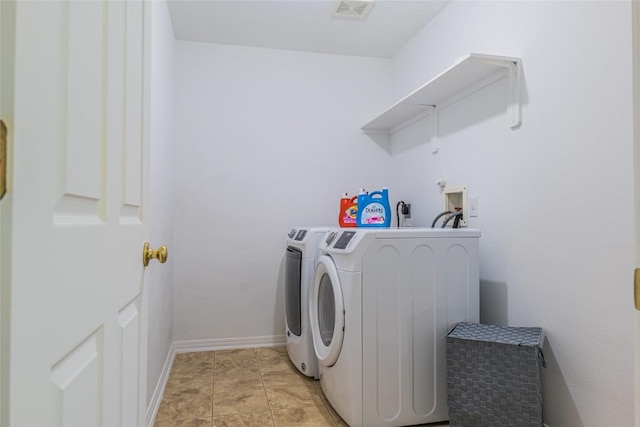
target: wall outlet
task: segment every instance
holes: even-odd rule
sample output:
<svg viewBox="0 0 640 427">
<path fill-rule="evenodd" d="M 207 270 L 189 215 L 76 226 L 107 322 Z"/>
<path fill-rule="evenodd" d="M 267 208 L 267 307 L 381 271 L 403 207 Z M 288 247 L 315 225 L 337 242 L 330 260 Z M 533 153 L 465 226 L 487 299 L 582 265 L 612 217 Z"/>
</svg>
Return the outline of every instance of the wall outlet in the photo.
<svg viewBox="0 0 640 427">
<path fill-rule="evenodd" d="M 478 198 L 469 198 L 469 216 L 472 217 L 477 217 L 478 215 Z"/>
<path fill-rule="evenodd" d="M 407 204 L 403 204 L 402 207 L 402 213 L 405 219 L 411 218 L 411 204 L 409 203 Z"/>
</svg>

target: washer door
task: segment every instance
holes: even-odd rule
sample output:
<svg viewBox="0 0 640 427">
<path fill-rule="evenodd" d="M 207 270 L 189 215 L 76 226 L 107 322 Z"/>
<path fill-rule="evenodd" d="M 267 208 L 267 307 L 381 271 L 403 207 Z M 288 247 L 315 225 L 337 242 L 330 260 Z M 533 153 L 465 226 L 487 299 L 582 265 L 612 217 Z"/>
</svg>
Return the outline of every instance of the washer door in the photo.
<svg viewBox="0 0 640 427">
<path fill-rule="evenodd" d="M 342 292 L 336 267 L 331 257 L 324 255 L 319 258 L 316 267 L 313 282 L 309 296 L 309 303 L 310 321 L 315 352 L 319 362 L 323 366 L 332 366 L 338 358 L 342 345 L 344 333 L 344 306 Z"/>
<path fill-rule="evenodd" d="M 296 336 L 301 336 L 301 276 L 302 252 L 298 249 L 289 246 L 286 250 L 285 265 L 285 301 L 286 315 L 285 317 L 288 330 Z"/>
</svg>

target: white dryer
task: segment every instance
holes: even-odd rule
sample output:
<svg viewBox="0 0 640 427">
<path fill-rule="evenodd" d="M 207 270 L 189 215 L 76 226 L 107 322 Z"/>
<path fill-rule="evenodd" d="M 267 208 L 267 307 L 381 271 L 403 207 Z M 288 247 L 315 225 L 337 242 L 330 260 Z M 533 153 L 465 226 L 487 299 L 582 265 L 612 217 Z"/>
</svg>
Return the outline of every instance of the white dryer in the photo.
<svg viewBox="0 0 640 427">
<path fill-rule="evenodd" d="M 308 294 L 311 284 L 318 255 L 318 245 L 330 227 L 295 227 L 287 235 L 287 247 L 285 253 L 285 315 L 287 351 L 290 359 L 300 372 L 309 377 L 319 378 L 317 363 L 314 351 L 309 322 L 308 305 L 309 298 Z"/>
<path fill-rule="evenodd" d="M 449 417 L 446 399 L 446 361 L 445 338 L 447 332 L 459 321 L 479 322 L 479 302 L 478 229 L 370 229 L 336 229 L 329 231 L 320 246 L 323 255 L 319 257 L 310 293 L 309 308 L 314 347 L 322 373 L 320 380 L 325 395 L 338 414 L 352 427 L 403 426 L 444 421 Z"/>
</svg>

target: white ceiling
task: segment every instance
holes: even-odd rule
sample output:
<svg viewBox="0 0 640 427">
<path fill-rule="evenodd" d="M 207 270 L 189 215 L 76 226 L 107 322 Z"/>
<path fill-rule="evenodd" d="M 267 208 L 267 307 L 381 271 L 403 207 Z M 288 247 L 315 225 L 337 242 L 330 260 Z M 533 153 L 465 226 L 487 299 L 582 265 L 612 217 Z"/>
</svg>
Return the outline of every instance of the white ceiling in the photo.
<svg viewBox="0 0 640 427">
<path fill-rule="evenodd" d="M 422 28 L 447 5 L 449 1 L 427 0 L 410 1 L 400 0 L 376 0 L 372 9 L 365 19 L 338 17 L 333 14 L 340 1 L 328 0 L 169 0 L 169 7 L 176 38 L 182 40 L 336 54 L 377 57 L 392 57 Z"/>
</svg>

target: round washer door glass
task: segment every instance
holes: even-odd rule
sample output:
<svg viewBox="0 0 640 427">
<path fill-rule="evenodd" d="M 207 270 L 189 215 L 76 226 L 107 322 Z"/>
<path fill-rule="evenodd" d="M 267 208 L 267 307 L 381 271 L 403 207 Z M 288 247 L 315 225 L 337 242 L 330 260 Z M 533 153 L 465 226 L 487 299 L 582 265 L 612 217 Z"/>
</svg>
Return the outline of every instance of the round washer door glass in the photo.
<svg viewBox="0 0 640 427">
<path fill-rule="evenodd" d="M 325 346 L 330 346 L 334 334 L 335 324 L 335 305 L 334 301 L 335 297 L 331 280 L 326 272 L 320 279 L 318 294 L 318 301 L 317 303 L 320 338 Z"/>
<path fill-rule="evenodd" d="M 333 260 L 328 256 L 324 255 L 318 260 L 309 298 L 309 312 L 315 353 L 320 364 L 324 366 L 331 366 L 336 362 L 341 350 L 344 332 L 344 306 L 338 274 Z"/>
</svg>

